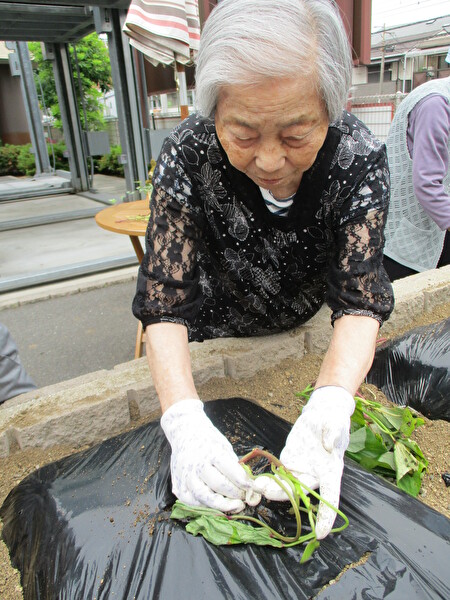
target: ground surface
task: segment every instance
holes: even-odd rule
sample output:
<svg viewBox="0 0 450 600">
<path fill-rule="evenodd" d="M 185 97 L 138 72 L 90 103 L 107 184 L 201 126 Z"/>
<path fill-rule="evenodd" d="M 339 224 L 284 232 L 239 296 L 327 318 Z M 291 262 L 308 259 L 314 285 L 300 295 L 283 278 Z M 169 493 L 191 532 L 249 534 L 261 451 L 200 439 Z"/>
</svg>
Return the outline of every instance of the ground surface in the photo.
<svg viewBox="0 0 450 600">
<path fill-rule="evenodd" d="M 294 421 L 299 414 L 300 404 L 295 394 L 303 389 L 317 377 L 321 361 L 321 356 L 308 355 L 300 361 L 287 360 L 276 367 L 261 371 L 258 375 L 246 380 L 235 380 L 228 378 L 212 380 L 198 391 L 204 400 L 231 397 L 239 397 L 248 398 L 256 401 L 269 410 L 290 421 Z M 430 462 L 428 470 L 424 478 L 420 497 L 422 501 L 450 518 L 450 488 L 447 488 L 442 478 L 442 474 L 450 471 L 448 459 L 450 455 L 450 423 L 443 421 L 427 421 L 425 425 L 418 430 L 414 437 Z M 73 452 L 72 447 L 46 449 L 36 449 L 17 453 L 5 459 L 0 459 L 0 506 L 11 489 L 27 475 L 39 467 L 63 457 Z M 0 541 L 0 600 L 23 600 L 23 595 L 21 589 L 19 575 L 11 566 L 7 549 Z M 410 328 L 439 321 L 450 316 L 450 302 L 423 316 L 412 324 Z"/>
</svg>

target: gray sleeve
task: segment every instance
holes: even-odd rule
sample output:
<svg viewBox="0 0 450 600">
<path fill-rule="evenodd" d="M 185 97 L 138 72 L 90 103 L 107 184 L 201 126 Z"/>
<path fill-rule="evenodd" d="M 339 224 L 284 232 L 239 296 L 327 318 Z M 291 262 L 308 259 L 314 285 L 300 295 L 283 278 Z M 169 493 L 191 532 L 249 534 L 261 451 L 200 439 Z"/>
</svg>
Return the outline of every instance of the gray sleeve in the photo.
<svg viewBox="0 0 450 600">
<path fill-rule="evenodd" d="M 19 395 L 36 389 L 36 386 L 26 372 L 20 360 L 18 349 L 7 327 L 0 323 L 0 403 Z"/>
<path fill-rule="evenodd" d="M 411 151 L 413 162 L 413 181 L 415 194 L 422 207 L 443 231 L 450 227 L 450 197 L 445 188 L 444 181 L 448 171 L 449 163 L 449 151 L 448 146 L 450 134 L 450 105 L 444 97 L 439 95 L 430 95 L 419 102 L 410 113 L 408 128 L 408 138 L 413 140 Z"/>
</svg>

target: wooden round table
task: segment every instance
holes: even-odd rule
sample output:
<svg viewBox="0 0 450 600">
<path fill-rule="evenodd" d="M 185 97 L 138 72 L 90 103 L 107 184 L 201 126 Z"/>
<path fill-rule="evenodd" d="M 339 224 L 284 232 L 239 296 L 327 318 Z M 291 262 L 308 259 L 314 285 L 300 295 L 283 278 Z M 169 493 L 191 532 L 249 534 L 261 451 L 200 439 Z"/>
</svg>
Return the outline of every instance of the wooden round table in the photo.
<svg viewBox="0 0 450 600">
<path fill-rule="evenodd" d="M 104 229 L 115 233 L 124 234 L 129 236 L 139 262 L 141 264 L 144 253 L 139 237 L 145 235 L 147 227 L 147 220 L 146 218 L 149 214 L 149 199 L 136 201 L 125 202 L 108 207 L 96 214 L 95 219 L 97 224 Z M 136 337 L 135 358 L 142 357 L 142 348 L 145 341 L 145 335 L 140 321 Z"/>
<path fill-rule="evenodd" d="M 130 202 L 125 202 L 111 206 L 103 210 L 96 214 L 95 219 L 98 225 L 105 229 L 116 233 L 129 235 L 132 244 L 140 264 L 144 253 L 139 237 L 145 235 L 148 221 L 144 218 L 149 215 L 149 201 L 147 199 Z"/>
</svg>

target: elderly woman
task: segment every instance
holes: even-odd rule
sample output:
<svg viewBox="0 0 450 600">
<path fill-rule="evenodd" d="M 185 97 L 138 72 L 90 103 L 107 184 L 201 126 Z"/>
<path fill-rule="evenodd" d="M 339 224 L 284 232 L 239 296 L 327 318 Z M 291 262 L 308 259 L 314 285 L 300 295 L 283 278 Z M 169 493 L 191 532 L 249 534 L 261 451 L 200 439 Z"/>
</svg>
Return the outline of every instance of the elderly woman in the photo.
<svg viewBox="0 0 450 600">
<path fill-rule="evenodd" d="M 276 483 L 266 478 L 250 481 L 229 443 L 206 416 L 192 379 L 188 341 L 227 336 L 255 336 L 292 329 L 310 319 L 326 300 L 332 311 L 333 333 L 312 396 L 290 433 L 280 459 L 305 485 L 319 489 L 325 499 L 337 506 L 355 392 L 371 366 L 378 329 L 393 308 L 392 288 L 382 265 L 383 232 L 389 195 L 389 181 L 385 149 L 355 117 L 344 111 L 351 79 L 352 62 L 347 38 L 336 7 L 328 0 L 222 0 L 212 12 L 202 32 L 196 70 L 196 98 L 199 112 L 182 122 L 166 139 L 155 170 L 145 254 L 139 274 L 133 310 L 145 329 L 149 364 L 163 412 L 161 424 L 172 448 L 171 468 L 173 491 L 183 502 L 233 512 L 259 500 L 258 492 L 273 500 L 286 500 Z M 317 531 L 319 539 L 329 534 L 335 515 L 324 503 L 319 508 Z"/>
</svg>

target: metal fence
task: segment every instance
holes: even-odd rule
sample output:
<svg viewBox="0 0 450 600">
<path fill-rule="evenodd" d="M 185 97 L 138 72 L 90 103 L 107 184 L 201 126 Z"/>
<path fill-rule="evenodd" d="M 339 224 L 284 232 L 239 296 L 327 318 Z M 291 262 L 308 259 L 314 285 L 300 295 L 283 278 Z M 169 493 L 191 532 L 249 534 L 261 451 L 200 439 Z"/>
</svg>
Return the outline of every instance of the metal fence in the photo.
<svg viewBox="0 0 450 600">
<path fill-rule="evenodd" d="M 386 140 L 389 129 L 396 110 L 400 103 L 407 95 L 398 91 L 396 94 L 392 94 L 371 96 L 361 96 L 352 98 L 349 107 L 350 111 L 364 123 L 365 123 L 375 136 L 382 141 Z"/>
</svg>

